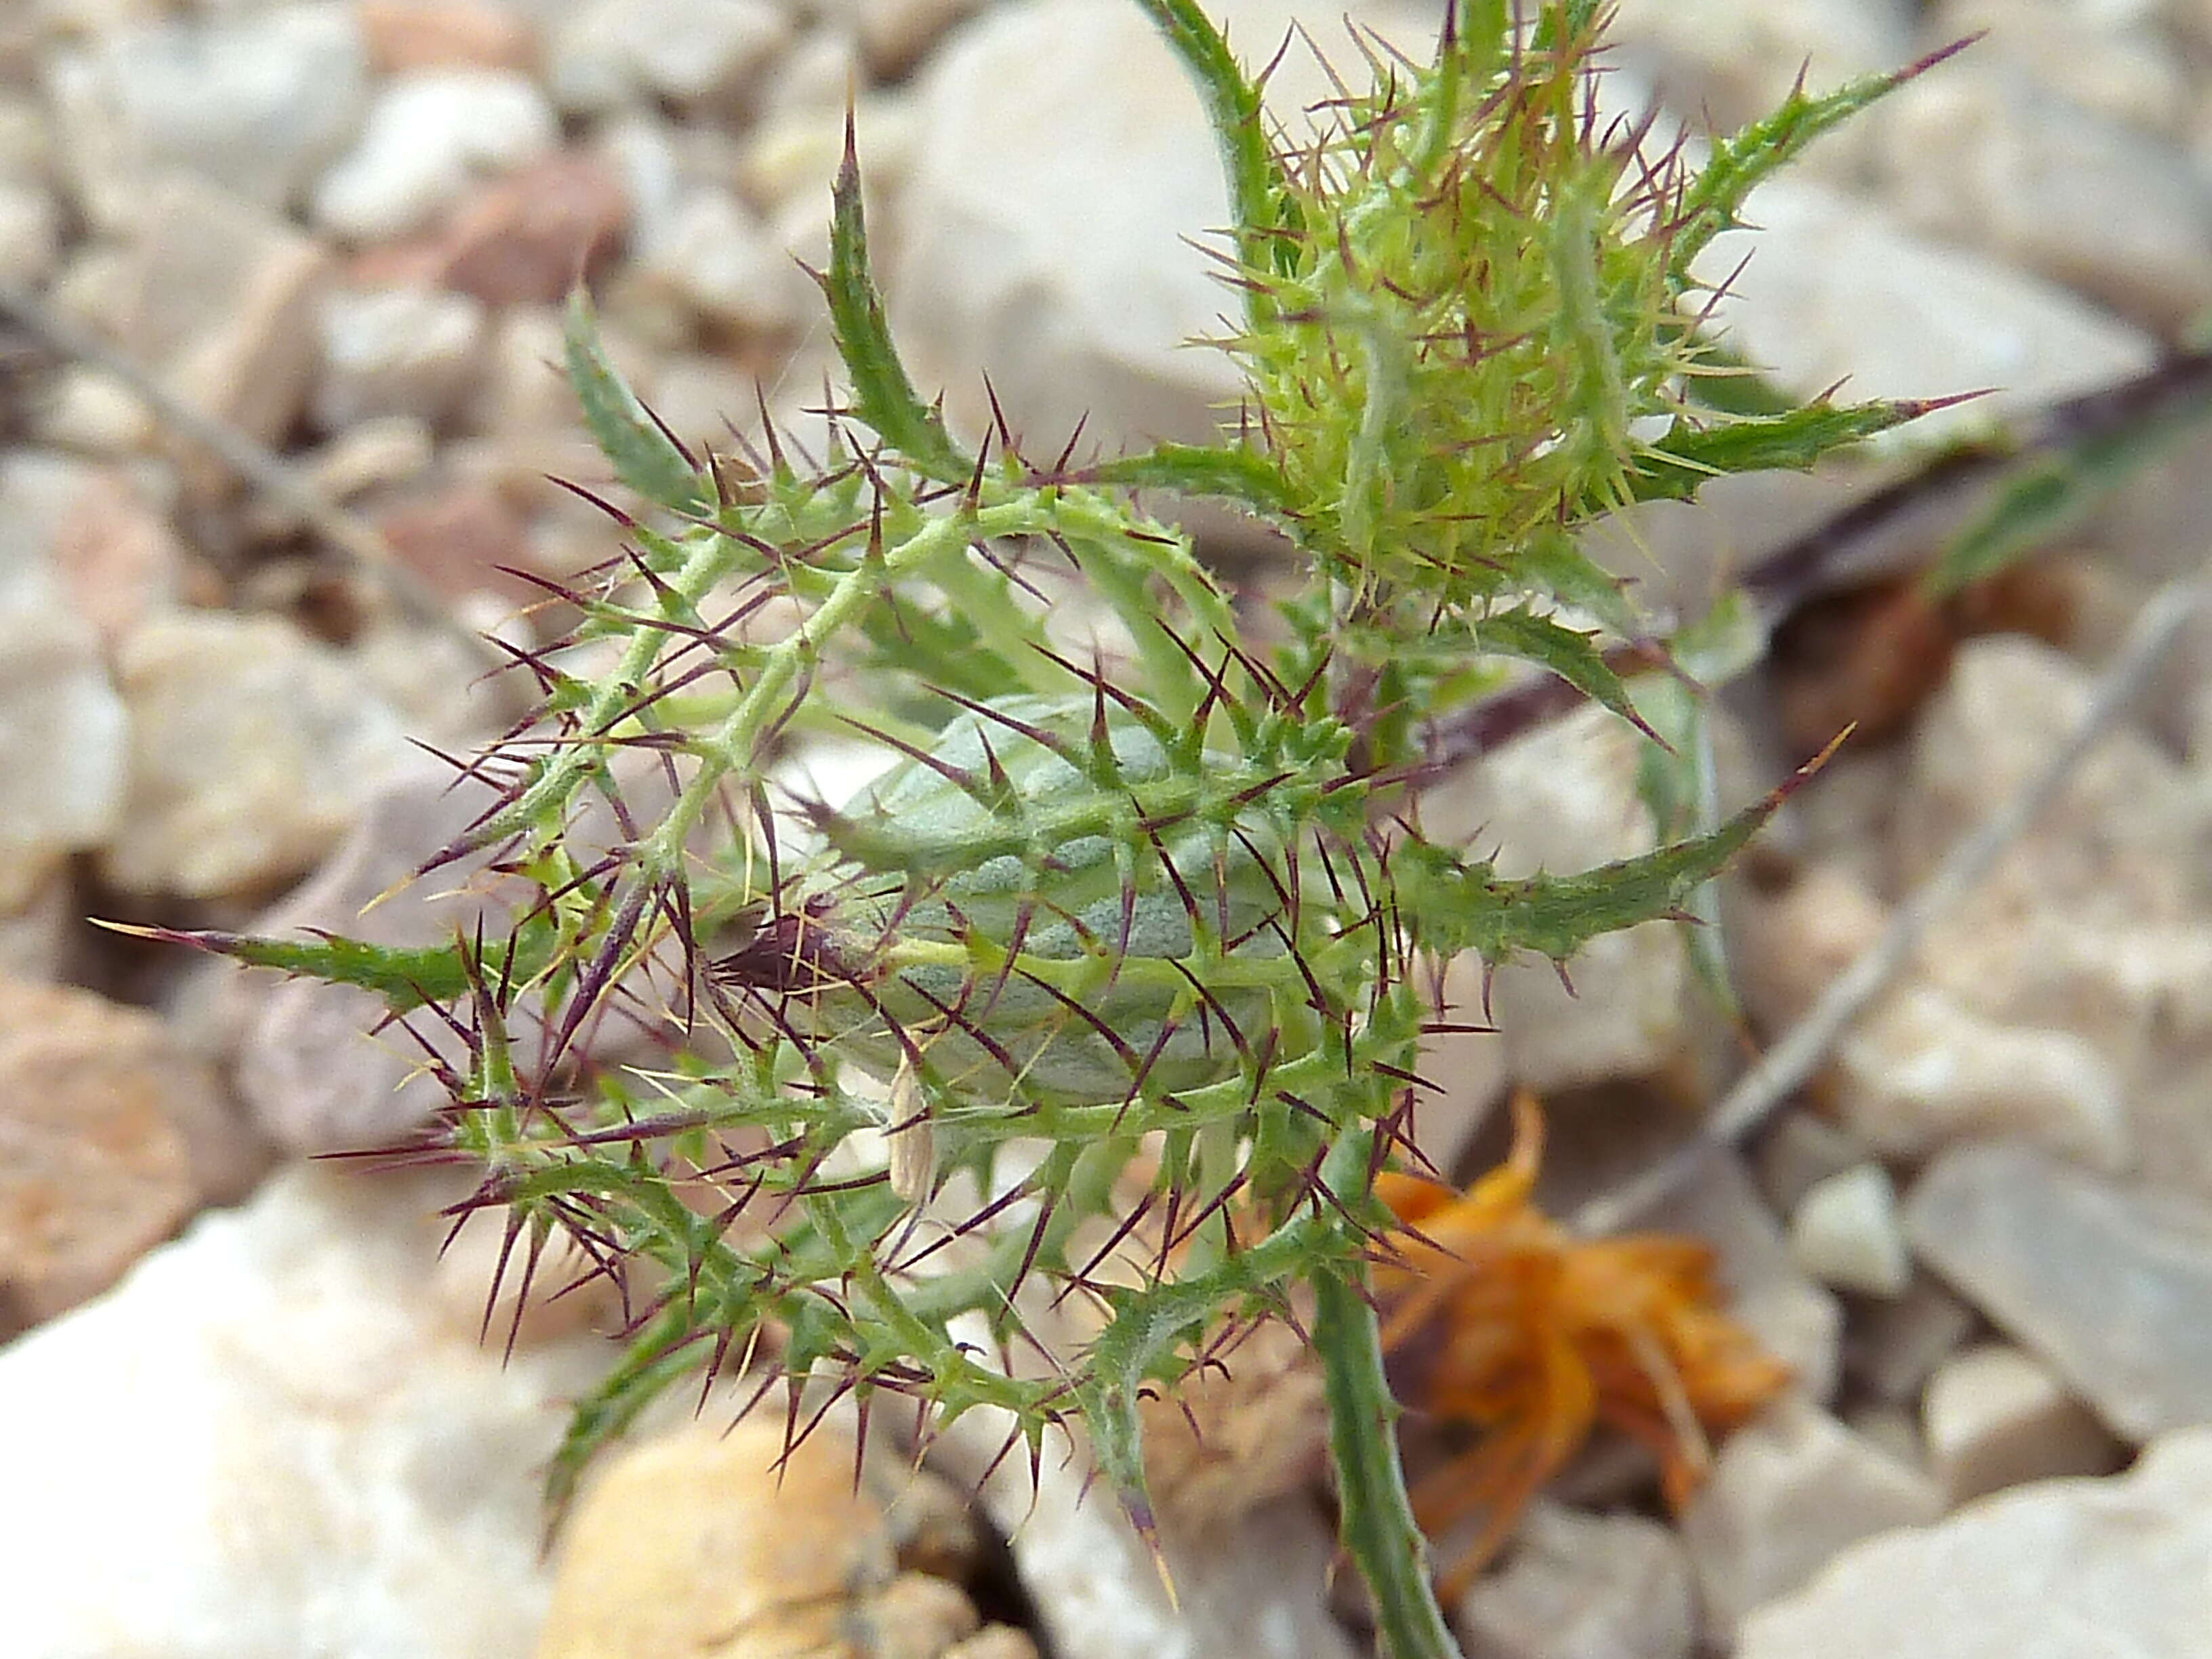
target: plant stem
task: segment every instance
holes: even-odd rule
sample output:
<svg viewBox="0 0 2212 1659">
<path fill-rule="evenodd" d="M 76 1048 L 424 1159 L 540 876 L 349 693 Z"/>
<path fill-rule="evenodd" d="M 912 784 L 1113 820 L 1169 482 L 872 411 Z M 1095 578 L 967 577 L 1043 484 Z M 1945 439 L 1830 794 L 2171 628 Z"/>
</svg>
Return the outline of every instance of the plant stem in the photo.
<svg viewBox="0 0 2212 1659">
<path fill-rule="evenodd" d="M 1370 1588 L 1386 1659 L 1462 1659 L 1432 1589 L 1427 1571 L 1425 1543 L 1413 1516 L 1392 1428 L 1398 1411 L 1385 1379 L 1376 1316 L 1350 1267 L 1332 1265 L 1313 1276 L 1316 1301 L 1312 1338 L 1322 1361 L 1341 1515 L 1340 1543 Z"/>
</svg>

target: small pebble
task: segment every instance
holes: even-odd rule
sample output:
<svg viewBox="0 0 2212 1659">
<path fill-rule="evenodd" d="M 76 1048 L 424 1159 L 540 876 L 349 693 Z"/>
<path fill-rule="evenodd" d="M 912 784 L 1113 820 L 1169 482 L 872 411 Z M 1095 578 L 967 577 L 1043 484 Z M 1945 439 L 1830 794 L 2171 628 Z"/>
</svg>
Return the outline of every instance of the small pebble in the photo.
<svg viewBox="0 0 2212 1659">
<path fill-rule="evenodd" d="M 1922 1423 L 1931 1468 L 1953 1506 L 2024 1481 L 2059 1476 L 2108 1474 L 2123 1462 L 2123 1449 L 2052 1370 L 2019 1348 L 1988 1343 L 1962 1352 L 1946 1362 L 1930 1379 L 1922 1407 Z"/>
<path fill-rule="evenodd" d="M 548 83 L 562 108 L 579 112 L 603 112 L 656 94 L 688 105 L 726 100 L 782 50 L 793 29 L 787 12 L 766 0 L 596 0 L 572 11 L 553 34 L 547 69 Z"/>
<path fill-rule="evenodd" d="M 181 611 L 155 619 L 130 636 L 118 655 L 116 678 L 131 719 L 128 793 L 117 827 L 101 852 L 103 878 L 123 892 L 206 897 L 262 892 L 304 874 L 332 849 L 366 806 L 379 781 L 410 764 L 413 752 L 390 708 L 368 691 L 344 655 L 313 643 L 276 617 Z"/>
<path fill-rule="evenodd" d="M 1834 1418 L 1801 1400 L 1786 1400 L 1730 1437 L 1719 1451 L 1713 1473 L 1684 1515 L 1680 1528 L 1698 1572 L 1707 1620 L 1723 1638 L 1753 1609 L 1799 1587 L 1814 1576 L 1838 1550 L 1860 1538 L 1933 1520 L 1942 1511 L 1941 1494 L 1924 1476 L 1854 1434 Z"/>
<path fill-rule="evenodd" d="M 538 54 L 538 35 L 526 17 L 507 6 L 483 0 L 358 0 L 357 11 L 372 66 L 383 76 L 428 68 L 475 67 L 530 71 Z"/>
<path fill-rule="evenodd" d="M 462 198 L 477 175 L 516 167 L 552 151 L 558 140 L 557 121 L 552 109 L 532 80 L 511 70 L 430 69 L 395 75 L 386 82 L 368 112 L 360 138 L 315 185 L 311 207 L 315 223 L 336 235 L 364 242 L 394 237 L 424 226 L 438 211 Z"/>
<path fill-rule="evenodd" d="M 380 416 L 410 416 L 434 426 L 474 385 L 480 372 L 487 322 L 484 306 L 468 295 L 420 289 L 392 289 L 371 291 L 340 290 L 325 296 L 318 314 L 323 362 L 311 405 L 313 417 L 322 430 L 334 433 Z"/>
<path fill-rule="evenodd" d="M 2133 1440 L 2212 1420 L 2212 1205 L 2186 1194 L 2133 1188 L 2063 1163 L 2025 1143 L 1998 1141 L 1957 1146 L 1935 1160 L 1914 1183 L 1905 1208 L 1905 1227 L 1915 1253 L 2019 1344 L 2052 1367 L 2115 1432 Z"/>
<path fill-rule="evenodd" d="M 1882 1297 L 1893 1297 L 1903 1291 L 1911 1278 L 1910 1256 L 1898 1215 L 1896 1193 L 1887 1172 L 1878 1164 L 1863 1163 L 1815 1182 L 1801 1198 L 1791 1217 L 1789 1237 L 1792 1256 L 1806 1272 L 1833 1287 Z"/>
</svg>

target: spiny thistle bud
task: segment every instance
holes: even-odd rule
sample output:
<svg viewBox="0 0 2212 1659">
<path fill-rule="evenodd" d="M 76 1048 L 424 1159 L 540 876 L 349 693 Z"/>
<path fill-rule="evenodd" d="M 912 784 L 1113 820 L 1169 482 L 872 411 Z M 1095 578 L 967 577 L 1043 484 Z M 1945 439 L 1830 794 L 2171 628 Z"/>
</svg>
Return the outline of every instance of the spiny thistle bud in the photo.
<svg viewBox="0 0 2212 1659">
<path fill-rule="evenodd" d="M 1641 155 L 1642 130 L 1598 117 L 1588 61 L 1595 45 L 1594 7 L 1547 7 L 1532 31 L 1494 21 L 1450 33 L 1431 66 L 1389 65 L 1373 92 L 1343 100 L 1332 133 L 1287 168 L 1287 227 L 1240 276 L 1264 301 L 1234 346 L 1247 364 L 1264 428 L 1316 551 L 1364 590 L 1414 586 L 1432 599 L 1527 592 L 1534 542 L 1564 548 L 1566 526 L 1590 508 L 1626 500 L 1638 420 L 1680 407 L 1679 376 L 1695 362 L 1695 343 L 1675 308 L 1685 282 L 1671 242 L 1683 179 L 1674 157 Z"/>
<path fill-rule="evenodd" d="M 951 720 L 930 751 L 912 754 L 842 810 L 816 814 L 832 854 L 803 878 L 786 910 L 717 966 L 725 983 L 787 995 L 825 1044 L 880 1073 L 917 1064 L 962 1093 L 1097 1102 L 1204 1085 L 1232 1075 L 1247 1036 L 1276 1029 L 1276 990 L 1291 981 L 1297 918 L 1280 800 L 1255 767 L 1172 734 L 1151 710 L 1104 700 L 1021 696 L 975 706 Z"/>
</svg>

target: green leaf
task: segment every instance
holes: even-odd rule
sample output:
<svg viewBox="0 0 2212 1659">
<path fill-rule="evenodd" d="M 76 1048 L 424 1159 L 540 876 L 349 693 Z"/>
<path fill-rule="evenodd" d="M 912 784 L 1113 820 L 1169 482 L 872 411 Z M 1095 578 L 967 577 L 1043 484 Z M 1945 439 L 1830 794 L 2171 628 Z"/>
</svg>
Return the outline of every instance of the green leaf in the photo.
<svg viewBox="0 0 2212 1659">
<path fill-rule="evenodd" d="M 2036 441 L 2036 448 L 1996 486 L 1982 508 L 1945 544 L 1927 577 L 1928 590 L 1939 597 L 1998 572 L 2021 556 L 2069 532 L 2116 489 L 2212 417 L 2212 355 L 2180 356 L 2123 385 L 2059 405 L 2044 416 L 2057 431 Z"/>
<path fill-rule="evenodd" d="M 1247 77 L 1222 33 L 1196 0 L 1137 0 L 1194 79 L 1216 137 L 1225 173 L 1240 259 L 1249 270 L 1290 273 L 1297 254 L 1294 238 L 1276 234 L 1299 228 L 1288 219 L 1293 210 L 1287 186 L 1267 137 L 1259 87 Z M 1268 302 L 1261 292 L 1248 289 L 1248 306 L 1256 324 Z"/>
<path fill-rule="evenodd" d="M 1662 842 L 1713 830 L 1717 815 L 1711 730 L 1705 690 L 1672 675 L 1656 675 L 1637 686 L 1638 704 L 1668 744 L 1645 744 L 1638 756 L 1637 793 L 1650 811 Z M 1699 886 L 1686 902 L 1680 928 L 1686 958 L 1715 1006 L 1733 1019 L 1740 1014 L 1726 958 L 1716 884 L 1710 880 Z"/>
<path fill-rule="evenodd" d="M 98 925 L 133 937 L 190 947 L 229 957 L 243 964 L 361 988 L 379 996 L 395 1016 L 434 1002 L 445 1002 L 484 992 L 499 998 L 510 985 L 529 984 L 546 969 L 556 940 L 554 925 L 543 916 L 524 922 L 510 947 L 507 939 L 486 939 L 480 947 L 460 938 L 434 946 L 392 946 L 322 932 L 307 938 L 283 939 L 210 930 L 187 930 L 103 921 Z"/>
<path fill-rule="evenodd" d="M 1764 799 L 1731 818 L 1709 835 L 1568 876 L 1540 874 L 1517 880 L 1498 878 L 1487 861 L 1474 861 L 1416 838 L 1401 844 L 1393 864 L 1407 911 L 1419 918 L 1425 946 L 1447 955 L 1471 948 L 1493 964 L 1529 951 L 1563 963 L 1592 939 L 1643 923 L 1684 916 L 1698 888 L 1720 872 L 1786 799 L 1826 762 L 1825 751 Z"/>
<path fill-rule="evenodd" d="M 580 288 L 570 296 L 564 331 L 564 352 L 568 375 L 592 438 L 614 467 L 617 479 L 644 499 L 687 515 L 708 510 L 713 500 L 712 486 L 666 432 L 647 411 L 605 355 L 587 297 Z"/>
<path fill-rule="evenodd" d="M 1533 33 L 1532 45 L 1539 51 L 1555 51 L 1583 39 L 1599 10 L 1599 0 L 1552 0 L 1543 7 Z"/>
<path fill-rule="evenodd" d="M 1711 477 L 1728 474 L 1777 470 L 1807 471 L 1829 452 L 1866 440 L 1958 400 L 1881 400 L 1845 406 L 1820 402 L 1779 415 L 1721 420 L 1701 427 L 1678 419 L 1668 434 L 1638 456 L 1627 477 L 1628 494 L 1635 501 L 1690 499 Z"/>
<path fill-rule="evenodd" d="M 1669 263 L 1676 282 L 1685 289 L 1696 286 L 1688 271 L 1692 261 L 1718 234 L 1741 225 L 1741 210 L 1750 190 L 1789 161 L 1813 141 L 1972 43 L 1961 40 L 1899 70 L 1862 76 L 1826 94 L 1813 96 L 1796 87 L 1775 111 L 1729 137 L 1715 140 L 1707 161 L 1686 191 L 1679 215 Z"/>
<path fill-rule="evenodd" d="M 1553 619 L 1521 609 L 1492 613 L 1475 625 L 1475 638 L 1480 650 L 1531 661 L 1550 672 L 1637 727 L 1656 742 L 1661 740 L 1631 702 L 1625 682 L 1607 662 L 1595 635 L 1571 629 Z"/>
<path fill-rule="evenodd" d="M 828 301 L 833 338 L 851 380 L 854 414 L 878 434 L 899 458 L 924 475 L 945 482 L 963 482 L 973 472 L 974 462 L 953 441 L 937 411 L 921 404 L 893 343 L 870 268 L 860 180 L 852 124 L 848 114 L 845 152 L 834 187 L 829 270 L 817 275 Z"/>
<path fill-rule="evenodd" d="M 243 964 L 365 989 L 382 998 L 395 1014 L 469 994 L 473 990 L 466 948 L 459 942 L 430 947 L 384 946 L 330 933 L 303 939 L 276 939 L 211 930 L 184 930 L 102 921 L 99 926 L 137 938 L 186 946 L 229 957 Z M 496 972 L 504 962 L 496 950 L 488 949 L 489 966 Z"/>
<path fill-rule="evenodd" d="M 894 713 L 939 726 L 957 711 L 938 694 L 947 690 L 979 702 L 1013 695 L 1027 689 L 1012 665 L 988 646 L 969 618 L 951 609 L 941 614 L 918 602 L 906 605 L 878 604 L 867 608 L 858 624 L 869 646 L 865 662 L 883 676 L 882 694 Z"/>
<path fill-rule="evenodd" d="M 1531 588 L 1560 604 L 1584 612 L 1623 637 L 1637 637 L 1645 622 L 1627 596 L 1625 584 L 1584 553 L 1572 533 L 1561 525 L 1539 526 L 1525 537 L 1513 555 L 1513 574 L 1525 588 Z"/>
<path fill-rule="evenodd" d="M 1170 489 L 1186 496 L 1216 496 L 1234 500 L 1261 513 L 1275 514 L 1286 510 L 1290 499 L 1288 485 L 1278 468 L 1258 452 L 1241 447 L 1162 444 L 1149 451 L 1101 465 L 1083 473 L 1081 481 L 1132 488 Z"/>
<path fill-rule="evenodd" d="M 690 1310 L 679 1297 L 665 1305 L 629 1347 L 620 1363 L 577 1401 L 547 1471 L 545 1494 L 550 1517 L 556 1521 L 566 1510 L 588 1464 L 599 1451 L 622 1436 L 646 1407 L 670 1387 L 705 1364 L 712 1350 L 694 1340 Z"/>
</svg>

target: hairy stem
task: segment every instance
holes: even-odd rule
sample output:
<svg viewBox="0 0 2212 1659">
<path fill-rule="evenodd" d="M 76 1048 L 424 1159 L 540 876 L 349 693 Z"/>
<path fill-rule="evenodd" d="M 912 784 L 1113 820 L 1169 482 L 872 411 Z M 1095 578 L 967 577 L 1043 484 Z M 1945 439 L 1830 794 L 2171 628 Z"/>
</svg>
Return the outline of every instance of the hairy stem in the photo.
<svg viewBox="0 0 2212 1659">
<path fill-rule="evenodd" d="M 1370 1588 L 1384 1654 L 1390 1659 L 1460 1659 L 1459 1650 L 1436 1600 L 1428 1575 L 1425 1543 L 1413 1513 L 1392 1428 L 1398 1411 L 1385 1378 L 1376 1316 L 1350 1267 L 1331 1264 L 1312 1277 L 1316 1302 L 1312 1335 L 1322 1362 L 1341 1516 L 1340 1532 L 1341 1545 Z"/>
</svg>

